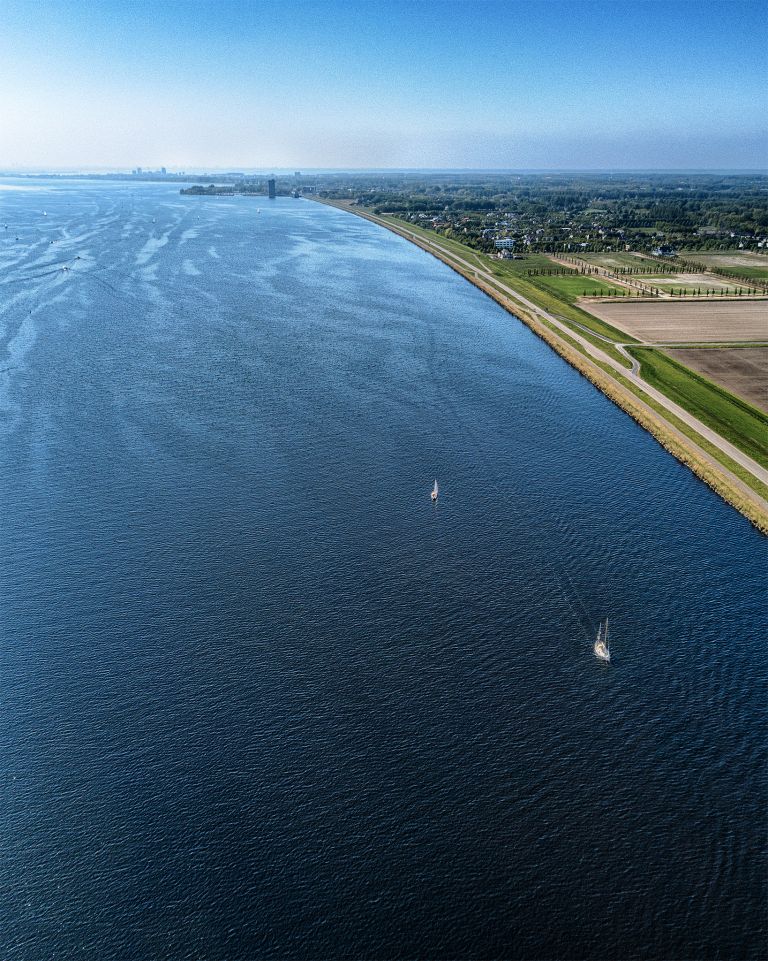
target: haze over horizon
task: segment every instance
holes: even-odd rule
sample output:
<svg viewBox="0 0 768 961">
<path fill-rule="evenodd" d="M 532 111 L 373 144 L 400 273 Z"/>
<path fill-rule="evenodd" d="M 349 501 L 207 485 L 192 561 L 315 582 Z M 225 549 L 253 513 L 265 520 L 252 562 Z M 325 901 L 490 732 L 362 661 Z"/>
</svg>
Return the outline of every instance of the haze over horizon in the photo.
<svg viewBox="0 0 768 961">
<path fill-rule="evenodd" d="M 768 32 L 761 3 L 622 2 L 509 4 L 450 2 L 392 3 L 383 15 L 370 3 L 177 2 L 85 5 L 64 0 L 5 0 L 0 50 L 0 169 L 114 169 L 135 166 L 175 169 L 382 169 L 386 168 L 572 170 L 765 169 L 768 164 L 768 114 L 760 79 L 765 73 Z"/>
</svg>

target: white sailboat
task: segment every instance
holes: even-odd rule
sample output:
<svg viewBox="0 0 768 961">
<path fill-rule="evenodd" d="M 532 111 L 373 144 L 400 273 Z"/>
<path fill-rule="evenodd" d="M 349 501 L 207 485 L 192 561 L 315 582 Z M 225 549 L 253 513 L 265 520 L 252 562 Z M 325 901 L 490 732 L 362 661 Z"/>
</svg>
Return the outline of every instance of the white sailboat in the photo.
<svg viewBox="0 0 768 961">
<path fill-rule="evenodd" d="M 605 622 L 600 623 L 594 647 L 594 653 L 600 659 L 609 663 L 611 659 L 608 641 L 608 619 L 606 618 Z"/>
<path fill-rule="evenodd" d="M 431 498 L 432 502 L 436 502 L 438 498 L 439 489 L 438 488 L 438 483 L 436 479 L 435 479 L 433 488 L 431 492 Z"/>
</svg>

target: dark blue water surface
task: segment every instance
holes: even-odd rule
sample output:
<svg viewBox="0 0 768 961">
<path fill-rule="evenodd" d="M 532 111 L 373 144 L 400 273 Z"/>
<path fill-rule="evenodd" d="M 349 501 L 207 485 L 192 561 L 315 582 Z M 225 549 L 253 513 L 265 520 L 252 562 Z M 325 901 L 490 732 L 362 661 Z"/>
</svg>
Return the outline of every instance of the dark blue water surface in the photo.
<svg viewBox="0 0 768 961">
<path fill-rule="evenodd" d="M 16 959 L 590 959 L 755 959 L 766 957 L 765 543 L 753 529 L 515 319 L 431 256 L 361 219 L 304 200 L 182 197 L 173 186 L 63 182 L 0 192 L 0 958 Z M 597 620 L 612 617 L 614 663 L 607 669 L 590 652 Z M 428 498 L 434 476 L 442 483 L 437 507 Z"/>
</svg>

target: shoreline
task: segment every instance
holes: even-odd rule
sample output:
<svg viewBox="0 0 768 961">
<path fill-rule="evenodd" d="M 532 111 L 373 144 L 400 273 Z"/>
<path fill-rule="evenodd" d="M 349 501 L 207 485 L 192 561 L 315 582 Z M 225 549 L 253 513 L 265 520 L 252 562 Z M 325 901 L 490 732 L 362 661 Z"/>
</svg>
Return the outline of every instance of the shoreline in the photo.
<svg viewBox="0 0 768 961">
<path fill-rule="evenodd" d="M 315 197 L 309 199 L 361 217 L 402 237 L 441 261 L 492 299 L 526 326 L 607 397 L 654 437 L 656 441 L 724 500 L 738 511 L 762 534 L 768 535 L 768 502 L 722 465 L 654 409 L 649 402 L 637 396 L 628 381 L 579 349 L 578 335 L 564 335 L 546 323 L 529 308 L 482 279 L 469 265 L 465 267 L 434 245 L 407 230 L 345 202 Z"/>
</svg>

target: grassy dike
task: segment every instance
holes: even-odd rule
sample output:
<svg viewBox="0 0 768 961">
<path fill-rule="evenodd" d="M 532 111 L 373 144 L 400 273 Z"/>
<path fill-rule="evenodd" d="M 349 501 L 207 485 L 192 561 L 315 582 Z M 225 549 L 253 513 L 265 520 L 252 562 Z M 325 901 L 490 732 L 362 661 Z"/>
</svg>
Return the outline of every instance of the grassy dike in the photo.
<svg viewBox="0 0 768 961">
<path fill-rule="evenodd" d="M 762 533 L 768 535 L 768 512 L 762 502 L 768 499 L 767 487 L 736 464 L 725 454 L 692 429 L 675 418 L 615 371 L 584 353 L 578 342 L 534 316 L 525 306 L 453 259 L 432 247 L 427 236 L 422 239 L 412 225 L 398 222 L 395 218 L 374 218 L 361 209 L 344 203 L 319 200 L 388 228 L 439 259 L 489 296 L 523 323 L 654 437 L 660 444 L 720 496 L 739 511 Z M 470 264 L 475 260 L 480 267 L 485 267 L 473 250 L 455 241 L 438 237 L 436 242 Z M 710 457 L 732 473 L 755 494 L 754 498 L 711 463 Z M 523 294 L 533 301 L 539 301 L 526 290 Z M 513 278 L 501 277 L 512 286 Z"/>
<path fill-rule="evenodd" d="M 641 347 L 628 347 L 629 352 L 641 363 L 641 375 L 648 383 L 662 391 L 668 397 L 692 413 L 701 421 L 742 450 L 763 467 L 768 467 L 768 416 L 757 408 L 727 391 L 697 372 L 690 370 L 658 349 Z"/>
</svg>

